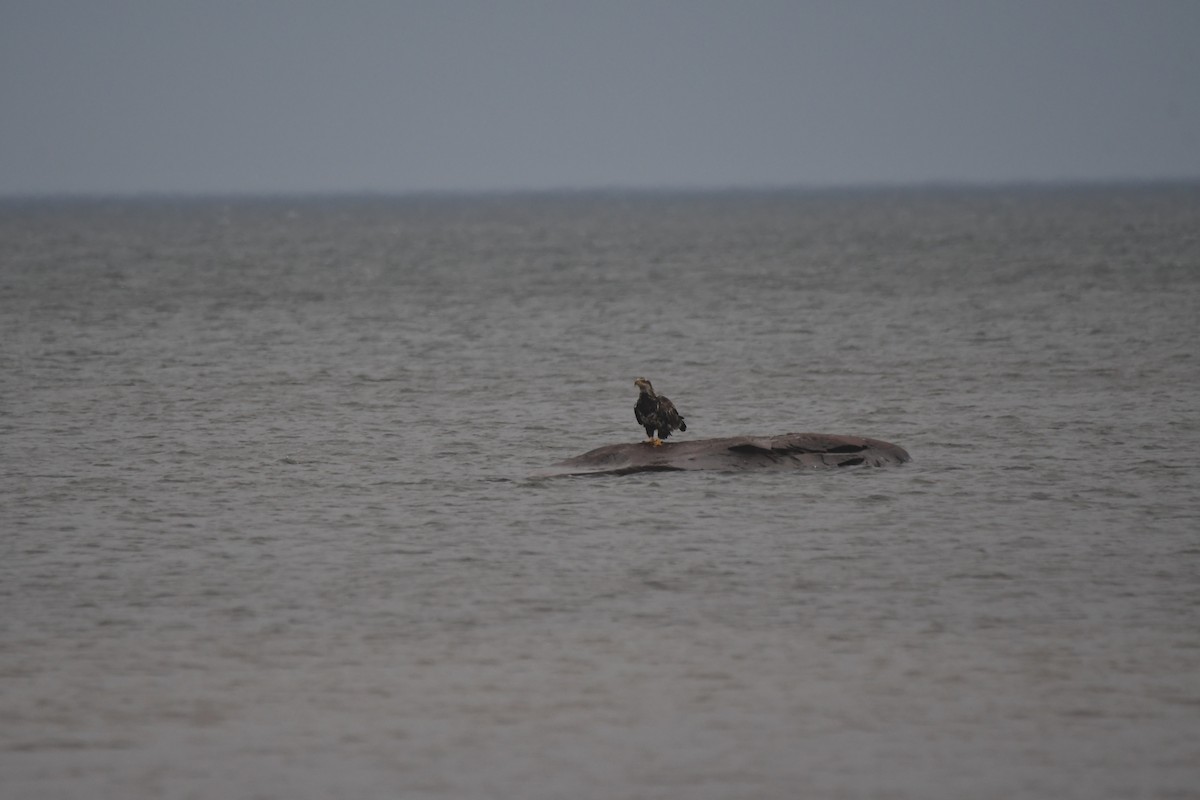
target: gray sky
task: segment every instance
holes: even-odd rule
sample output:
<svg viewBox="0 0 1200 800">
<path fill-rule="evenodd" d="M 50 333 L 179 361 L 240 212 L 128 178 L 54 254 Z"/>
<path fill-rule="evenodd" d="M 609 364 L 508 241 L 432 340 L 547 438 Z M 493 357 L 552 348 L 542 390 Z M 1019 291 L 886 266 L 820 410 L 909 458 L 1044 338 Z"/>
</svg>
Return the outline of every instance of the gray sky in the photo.
<svg viewBox="0 0 1200 800">
<path fill-rule="evenodd" d="M 1007 0 L 770 2 L 760 1 L 385 2 L 282 0 L 0 0 L 0 193 L 388 191 L 591 187 L 807 185 L 943 181 L 1200 178 L 1200 0 Z"/>
</svg>

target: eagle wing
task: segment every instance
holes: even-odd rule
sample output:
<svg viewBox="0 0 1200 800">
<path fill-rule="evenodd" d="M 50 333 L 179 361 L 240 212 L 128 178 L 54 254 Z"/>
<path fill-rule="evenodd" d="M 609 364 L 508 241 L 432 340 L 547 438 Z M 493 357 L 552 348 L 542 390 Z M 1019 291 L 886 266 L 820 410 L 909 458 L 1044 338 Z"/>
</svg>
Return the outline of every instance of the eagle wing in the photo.
<svg viewBox="0 0 1200 800">
<path fill-rule="evenodd" d="M 669 430 L 677 429 L 682 431 L 686 431 L 686 424 L 683 417 L 679 413 L 672 402 L 665 396 L 659 395 L 658 400 L 658 416 L 660 421 L 660 425 L 666 426 Z"/>
</svg>

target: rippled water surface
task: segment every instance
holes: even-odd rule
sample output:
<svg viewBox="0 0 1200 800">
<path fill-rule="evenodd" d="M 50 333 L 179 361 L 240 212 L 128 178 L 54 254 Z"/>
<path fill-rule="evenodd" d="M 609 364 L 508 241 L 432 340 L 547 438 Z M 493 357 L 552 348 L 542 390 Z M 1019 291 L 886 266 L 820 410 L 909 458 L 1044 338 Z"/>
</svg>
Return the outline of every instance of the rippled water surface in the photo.
<svg viewBox="0 0 1200 800">
<path fill-rule="evenodd" d="M 1200 797 L 1200 188 L 1156 187 L 242 200 L 5 202 L 0 209 L 0 792 L 4 797 L 715 798 Z M 595 447 L 642 437 L 631 412 L 643 374 L 688 416 L 687 438 L 808 431 L 870 436 L 902 444 L 915 460 L 898 468 L 536 479 L 552 463 Z"/>
</svg>

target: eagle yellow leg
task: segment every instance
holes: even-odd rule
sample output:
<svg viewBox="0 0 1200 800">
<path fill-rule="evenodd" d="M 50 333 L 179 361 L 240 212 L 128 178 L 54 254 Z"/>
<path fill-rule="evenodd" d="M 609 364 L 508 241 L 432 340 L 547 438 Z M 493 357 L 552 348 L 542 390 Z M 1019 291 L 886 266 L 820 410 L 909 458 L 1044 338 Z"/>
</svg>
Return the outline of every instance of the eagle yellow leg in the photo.
<svg viewBox="0 0 1200 800">
<path fill-rule="evenodd" d="M 659 447 L 663 445 L 663 441 L 656 436 L 653 436 L 647 443 L 655 447 Z"/>
</svg>

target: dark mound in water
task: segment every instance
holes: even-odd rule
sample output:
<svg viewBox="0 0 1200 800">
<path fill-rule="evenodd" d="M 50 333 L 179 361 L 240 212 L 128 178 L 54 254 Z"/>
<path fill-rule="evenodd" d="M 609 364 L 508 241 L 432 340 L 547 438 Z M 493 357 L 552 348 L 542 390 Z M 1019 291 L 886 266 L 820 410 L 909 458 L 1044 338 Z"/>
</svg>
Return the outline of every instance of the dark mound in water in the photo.
<svg viewBox="0 0 1200 800">
<path fill-rule="evenodd" d="M 742 436 L 664 443 L 660 448 L 644 443 L 629 443 L 604 446 L 555 464 L 556 471 L 552 475 L 622 474 L 646 471 L 785 469 L 890 465 L 908 462 L 911 458 L 903 448 L 884 441 L 866 438 L 815 433 L 790 433 L 774 436 Z"/>
</svg>

